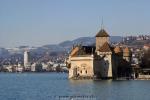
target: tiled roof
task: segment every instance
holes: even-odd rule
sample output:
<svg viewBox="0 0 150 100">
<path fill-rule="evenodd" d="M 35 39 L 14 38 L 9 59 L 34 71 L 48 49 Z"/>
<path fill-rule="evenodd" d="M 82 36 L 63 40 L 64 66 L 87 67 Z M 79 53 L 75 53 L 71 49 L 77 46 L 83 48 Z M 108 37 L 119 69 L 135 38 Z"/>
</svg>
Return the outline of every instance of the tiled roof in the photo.
<svg viewBox="0 0 150 100">
<path fill-rule="evenodd" d="M 150 47 L 150 44 L 146 44 L 143 46 Z"/>
<path fill-rule="evenodd" d="M 103 46 L 100 47 L 99 51 L 102 52 L 112 52 L 112 47 L 107 43 L 109 42 L 105 42 L 103 45 Z"/>
<path fill-rule="evenodd" d="M 119 53 L 122 52 L 121 48 L 118 46 L 116 46 L 114 50 L 115 53 Z"/>
<path fill-rule="evenodd" d="M 96 37 L 109 37 L 108 33 L 103 29 L 101 29 L 96 35 Z"/>
<path fill-rule="evenodd" d="M 72 51 L 70 55 L 73 56 L 87 55 L 94 54 L 95 50 L 95 46 L 82 46 L 80 47 L 75 47 Z"/>
<path fill-rule="evenodd" d="M 79 47 L 75 47 L 71 52 L 70 56 L 71 54 L 71 56 L 75 56 L 79 50 Z"/>
</svg>

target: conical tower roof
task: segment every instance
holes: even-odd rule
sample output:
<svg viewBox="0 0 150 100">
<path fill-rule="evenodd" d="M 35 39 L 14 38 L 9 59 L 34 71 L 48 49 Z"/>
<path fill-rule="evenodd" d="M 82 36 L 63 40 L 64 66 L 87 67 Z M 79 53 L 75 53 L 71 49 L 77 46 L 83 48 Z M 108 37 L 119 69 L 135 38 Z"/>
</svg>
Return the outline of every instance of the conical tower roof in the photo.
<svg viewBox="0 0 150 100">
<path fill-rule="evenodd" d="M 108 43 L 109 42 L 105 42 L 102 46 L 103 47 L 100 47 L 99 51 L 102 52 L 112 52 L 111 47 Z"/>
<path fill-rule="evenodd" d="M 116 46 L 114 50 L 115 53 L 121 53 L 122 51 L 120 47 L 118 46 Z"/>
<path fill-rule="evenodd" d="M 101 29 L 96 35 L 96 37 L 109 37 L 109 34 L 103 29 Z"/>
</svg>

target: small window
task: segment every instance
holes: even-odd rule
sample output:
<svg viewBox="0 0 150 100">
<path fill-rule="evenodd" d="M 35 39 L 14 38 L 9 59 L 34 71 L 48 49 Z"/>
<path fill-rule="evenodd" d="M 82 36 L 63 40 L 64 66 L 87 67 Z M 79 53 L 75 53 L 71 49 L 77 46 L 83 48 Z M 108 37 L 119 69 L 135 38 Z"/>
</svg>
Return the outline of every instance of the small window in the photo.
<svg viewBox="0 0 150 100">
<path fill-rule="evenodd" d="M 79 72 L 82 73 L 82 70 Z"/>
<path fill-rule="evenodd" d="M 86 73 L 87 75 L 87 71 L 86 69 Z"/>
</svg>

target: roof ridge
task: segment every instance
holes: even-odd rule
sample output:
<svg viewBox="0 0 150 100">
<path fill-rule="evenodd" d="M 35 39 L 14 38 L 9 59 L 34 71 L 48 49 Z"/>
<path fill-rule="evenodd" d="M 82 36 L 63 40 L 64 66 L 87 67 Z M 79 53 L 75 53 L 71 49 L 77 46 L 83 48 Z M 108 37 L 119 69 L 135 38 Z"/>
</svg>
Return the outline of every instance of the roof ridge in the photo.
<svg viewBox="0 0 150 100">
<path fill-rule="evenodd" d="M 105 31 L 106 30 L 102 28 L 96 35 L 96 37 L 109 37 L 109 34 Z"/>
<path fill-rule="evenodd" d="M 100 47 L 99 51 L 102 52 L 112 52 L 110 44 L 107 42 L 106 42 Z"/>
</svg>

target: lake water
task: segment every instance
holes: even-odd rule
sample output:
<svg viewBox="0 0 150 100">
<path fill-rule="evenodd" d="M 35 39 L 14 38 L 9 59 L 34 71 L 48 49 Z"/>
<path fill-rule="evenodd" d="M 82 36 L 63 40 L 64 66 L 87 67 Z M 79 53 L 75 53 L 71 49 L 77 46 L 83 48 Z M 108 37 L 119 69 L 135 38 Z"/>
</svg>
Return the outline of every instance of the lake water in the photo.
<svg viewBox="0 0 150 100">
<path fill-rule="evenodd" d="M 65 73 L 24 73 L 20 74 L 14 73 L 0 73 L 0 100 L 150 100 L 150 81 L 132 81 L 134 80 L 126 81 L 116 81 L 108 80 L 102 81 L 82 80 L 68 80 L 67 78 L 67 74 Z"/>
</svg>

